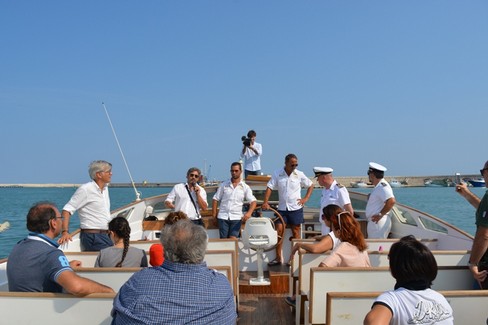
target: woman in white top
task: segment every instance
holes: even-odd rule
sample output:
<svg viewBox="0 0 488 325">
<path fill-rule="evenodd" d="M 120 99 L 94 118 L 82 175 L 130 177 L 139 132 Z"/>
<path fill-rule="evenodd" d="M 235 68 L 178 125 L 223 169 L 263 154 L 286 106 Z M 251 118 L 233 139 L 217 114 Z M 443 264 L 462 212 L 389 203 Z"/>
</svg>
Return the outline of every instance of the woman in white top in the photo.
<svg viewBox="0 0 488 325">
<path fill-rule="evenodd" d="M 353 216 L 348 212 L 343 211 L 341 207 L 332 204 L 323 208 L 323 212 L 322 217 L 326 225 L 333 230 L 327 235 L 322 237 L 318 243 L 296 243 L 293 247 L 290 258 L 290 261 L 296 252 L 301 249 L 313 253 L 324 253 L 332 249 L 334 251 L 318 266 L 370 266 L 369 258 L 366 251 L 367 245 L 361 232 L 359 224 Z M 285 297 L 285 302 L 294 308 L 297 296 Z M 342 237 L 349 242 L 341 243 Z M 331 265 L 324 264 L 326 260 Z M 335 219 L 335 227 L 333 221 Z"/>
<path fill-rule="evenodd" d="M 369 267 L 371 266 L 367 250 L 367 245 L 364 237 L 361 231 L 359 223 L 351 213 L 346 211 L 343 211 L 342 208 L 336 205 L 328 205 L 332 210 L 330 221 L 331 228 L 336 237 L 340 240 L 340 244 L 336 246 L 332 252 L 319 265 L 319 267 L 337 267 L 341 266 L 352 267 Z"/>
<path fill-rule="evenodd" d="M 444 296 L 429 288 L 437 275 L 437 264 L 434 256 L 428 248 L 412 236 L 405 236 L 392 246 L 388 255 L 391 274 L 396 280 L 395 290 L 385 292 L 378 297 L 373 304 L 371 311 L 365 317 L 364 324 L 391 324 L 437 324 L 450 325 L 454 324 L 452 308 Z"/>
<path fill-rule="evenodd" d="M 290 256 L 289 261 L 292 260 L 295 253 L 300 250 L 316 254 L 324 253 L 331 250 L 339 245 L 340 241 L 335 235 L 333 231 L 330 231 L 329 233 L 317 239 L 317 242 L 313 243 L 299 242 L 294 244 Z M 332 215 L 336 209 L 337 205 L 329 205 L 324 207 L 322 211 L 322 219 L 327 227 L 330 228 L 330 219 Z"/>
</svg>

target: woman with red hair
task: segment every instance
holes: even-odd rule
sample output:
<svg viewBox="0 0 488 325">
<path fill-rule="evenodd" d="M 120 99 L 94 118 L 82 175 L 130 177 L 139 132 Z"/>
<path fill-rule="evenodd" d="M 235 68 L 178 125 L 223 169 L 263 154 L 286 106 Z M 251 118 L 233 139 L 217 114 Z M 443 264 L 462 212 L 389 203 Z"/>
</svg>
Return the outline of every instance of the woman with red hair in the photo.
<svg viewBox="0 0 488 325">
<path fill-rule="evenodd" d="M 349 212 L 345 211 L 340 207 L 336 205 L 328 205 L 323 210 L 323 216 L 328 226 L 329 222 L 333 233 L 326 236 L 317 244 L 309 244 L 305 245 L 297 243 L 293 249 L 292 254 L 301 248 L 315 253 L 320 252 L 324 252 L 333 247 L 333 251 L 319 264 L 319 267 L 371 267 L 370 261 L 367 251 L 367 245 L 364 237 L 362 233 L 358 222 Z M 290 307 L 295 307 L 296 301 L 296 296 L 285 297 L 285 301 Z"/>
<path fill-rule="evenodd" d="M 350 267 L 369 267 L 371 266 L 367 250 L 367 245 L 364 237 L 361 231 L 358 221 L 349 212 L 345 211 L 339 206 L 330 206 L 333 212 L 330 219 L 331 228 L 335 235 L 341 242 L 319 265 L 321 267 L 337 267 L 341 266 Z"/>
</svg>

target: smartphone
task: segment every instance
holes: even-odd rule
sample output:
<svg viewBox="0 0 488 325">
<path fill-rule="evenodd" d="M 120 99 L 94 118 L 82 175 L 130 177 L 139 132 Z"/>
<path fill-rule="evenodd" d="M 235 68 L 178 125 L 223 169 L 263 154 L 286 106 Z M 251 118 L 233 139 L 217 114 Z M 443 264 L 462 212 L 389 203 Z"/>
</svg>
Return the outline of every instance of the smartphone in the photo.
<svg viewBox="0 0 488 325">
<path fill-rule="evenodd" d="M 455 182 L 456 184 L 460 184 L 462 183 L 461 178 L 461 177 L 460 173 L 456 173 L 455 176 Z"/>
</svg>

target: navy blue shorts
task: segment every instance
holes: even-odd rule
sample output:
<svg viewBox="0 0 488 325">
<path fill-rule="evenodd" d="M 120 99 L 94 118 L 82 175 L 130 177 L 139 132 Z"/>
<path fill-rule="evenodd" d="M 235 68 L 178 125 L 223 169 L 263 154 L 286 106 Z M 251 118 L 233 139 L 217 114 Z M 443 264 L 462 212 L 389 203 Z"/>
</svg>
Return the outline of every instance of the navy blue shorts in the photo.
<svg viewBox="0 0 488 325">
<path fill-rule="evenodd" d="M 114 245 L 112 241 L 107 233 L 90 233 L 80 232 L 80 240 L 82 248 L 82 251 L 99 251 L 105 248 L 110 247 Z"/>
<path fill-rule="evenodd" d="M 298 209 L 300 210 L 288 211 L 276 210 L 280 213 L 284 220 L 286 224 L 295 225 L 299 225 L 303 223 L 304 223 L 304 219 L 303 208 Z M 279 219 L 276 223 L 281 223 Z"/>
<path fill-rule="evenodd" d="M 240 237 L 241 221 L 242 220 L 232 220 L 216 219 L 218 220 L 219 228 L 219 232 L 220 238 L 228 238 L 233 237 L 238 238 Z"/>
</svg>

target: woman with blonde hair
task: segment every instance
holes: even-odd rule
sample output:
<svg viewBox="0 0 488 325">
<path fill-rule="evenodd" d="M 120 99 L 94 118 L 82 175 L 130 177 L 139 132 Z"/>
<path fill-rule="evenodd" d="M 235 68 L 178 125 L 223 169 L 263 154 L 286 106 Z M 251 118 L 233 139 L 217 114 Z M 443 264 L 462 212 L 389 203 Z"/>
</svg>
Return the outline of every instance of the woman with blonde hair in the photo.
<svg viewBox="0 0 488 325">
<path fill-rule="evenodd" d="M 358 221 L 348 211 L 343 211 L 341 207 L 334 205 L 329 207 L 333 210 L 330 218 L 331 228 L 335 236 L 340 240 L 340 244 L 319 264 L 319 267 L 337 267 L 341 266 L 350 267 L 369 267 L 371 266 L 367 250 L 367 245 L 364 237 L 361 231 Z"/>
</svg>

